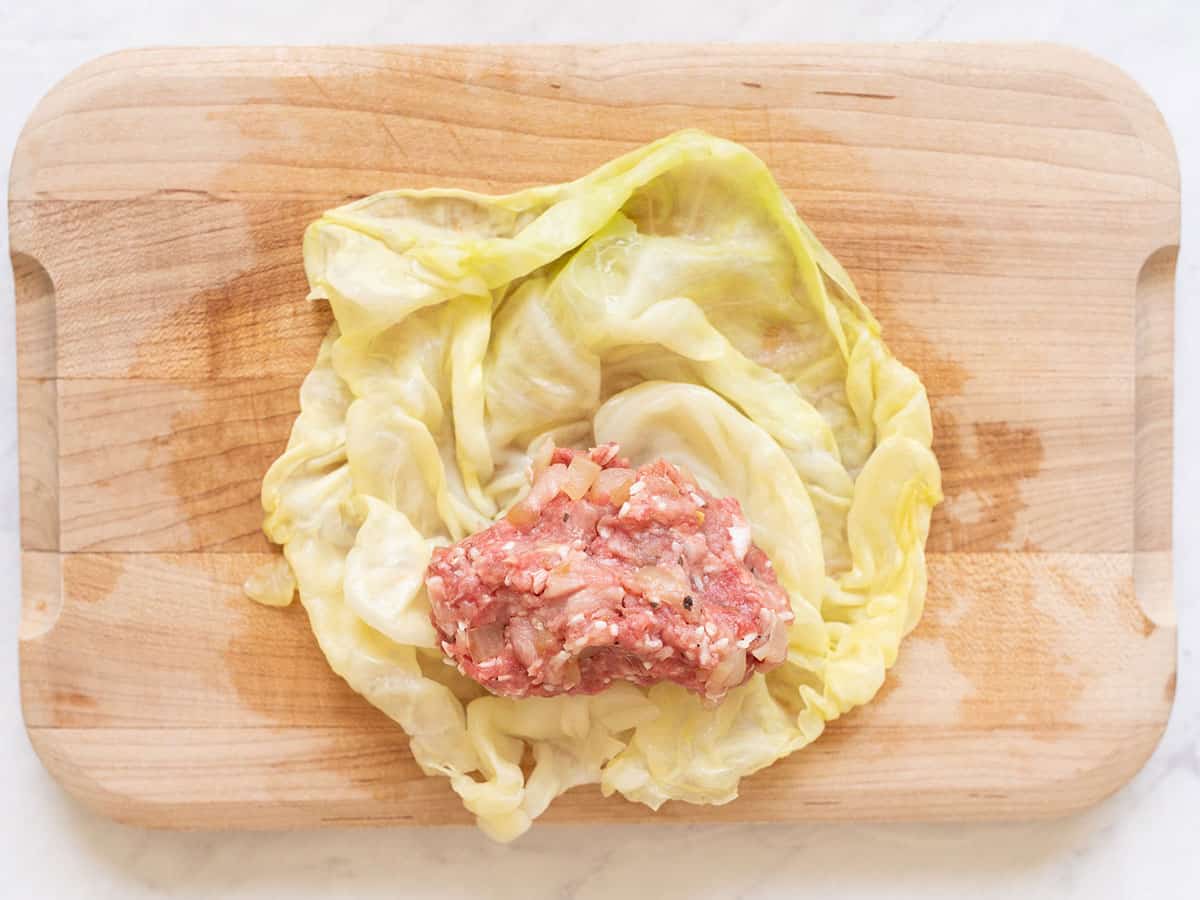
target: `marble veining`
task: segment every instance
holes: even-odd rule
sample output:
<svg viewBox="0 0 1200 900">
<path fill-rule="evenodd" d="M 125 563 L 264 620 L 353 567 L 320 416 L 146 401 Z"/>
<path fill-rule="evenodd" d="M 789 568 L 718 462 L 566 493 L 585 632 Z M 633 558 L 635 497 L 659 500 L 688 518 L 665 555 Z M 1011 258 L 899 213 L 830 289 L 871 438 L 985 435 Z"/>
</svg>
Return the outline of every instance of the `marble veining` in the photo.
<svg viewBox="0 0 1200 900">
<path fill-rule="evenodd" d="M 0 582 L 7 600 L 0 614 L 0 897 L 119 898 L 429 897 L 452 898 L 777 898 L 798 896 L 962 898 L 1039 897 L 1195 897 L 1200 866 L 1194 844 L 1200 821 L 1200 643 L 1194 599 L 1200 591 L 1200 558 L 1182 553 L 1200 540 L 1200 520 L 1191 512 L 1200 501 L 1200 400 L 1200 326 L 1198 254 L 1190 246 L 1200 217 L 1200 71 L 1200 6 L 1164 0 L 1141 3 L 1026 0 L 999 4 L 953 0 L 861 0 L 845 3 L 746 2 L 729 5 L 613 0 L 599 6 L 570 0 L 513 0 L 506 4 L 453 0 L 427 5 L 364 0 L 351 4 L 295 0 L 247 5 L 237 0 L 203 2 L 0 3 L 0 195 L 19 128 L 38 98 L 61 76 L 90 57 L 124 47 L 151 44 L 283 44 L 416 42 L 690 40 L 793 41 L 1031 40 L 1067 43 L 1101 54 L 1134 75 L 1158 102 L 1174 134 L 1183 170 L 1183 248 L 1177 273 L 1175 540 L 1180 659 L 1175 712 L 1162 745 L 1132 784 L 1098 807 L 1064 821 L 1020 825 L 538 826 L 515 846 L 497 846 L 472 829 L 339 830 L 286 834 L 185 834 L 142 832 L 99 819 L 68 800 L 43 771 L 24 736 L 17 692 L 17 495 L 11 270 L 0 270 Z"/>
</svg>

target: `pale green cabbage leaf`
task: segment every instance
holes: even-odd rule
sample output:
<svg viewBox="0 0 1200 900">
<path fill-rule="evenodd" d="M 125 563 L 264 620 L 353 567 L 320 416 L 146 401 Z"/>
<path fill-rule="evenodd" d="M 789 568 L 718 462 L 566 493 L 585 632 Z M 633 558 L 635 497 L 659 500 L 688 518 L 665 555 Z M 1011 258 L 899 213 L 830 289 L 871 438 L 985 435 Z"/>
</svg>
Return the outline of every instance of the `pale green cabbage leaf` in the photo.
<svg viewBox="0 0 1200 900">
<path fill-rule="evenodd" d="M 513 839 L 563 791 L 588 783 L 656 808 L 667 799 L 720 804 L 735 798 L 740 779 L 818 738 L 826 722 L 872 698 L 921 611 L 926 589 L 924 545 L 941 486 L 926 391 L 916 376 L 890 355 L 846 272 L 807 229 L 759 159 L 737 144 L 688 130 L 635 150 L 576 181 L 494 197 L 454 190 L 390 191 L 332 210 L 308 228 L 303 249 L 312 298 L 330 302 L 336 320 L 301 391 L 301 409 L 286 450 L 267 472 L 263 488 L 266 534 L 283 548 L 318 642 L 336 673 L 409 732 L 413 757 L 426 772 L 444 774 L 489 835 Z M 433 547 L 483 529 L 527 489 L 530 448 L 546 437 L 578 446 L 613 440 L 638 464 L 661 457 L 688 467 L 708 490 L 740 499 L 759 546 L 770 556 L 795 612 L 786 664 L 735 689 L 714 709 L 675 685 L 616 685 L 596 696 L 515 699 L 494 697 L 441 663 L 422 580 Z M 254 595 L 279 605 L 291 596 L 292 579 L 276 567 L 251 583 Z"/>
</svg>

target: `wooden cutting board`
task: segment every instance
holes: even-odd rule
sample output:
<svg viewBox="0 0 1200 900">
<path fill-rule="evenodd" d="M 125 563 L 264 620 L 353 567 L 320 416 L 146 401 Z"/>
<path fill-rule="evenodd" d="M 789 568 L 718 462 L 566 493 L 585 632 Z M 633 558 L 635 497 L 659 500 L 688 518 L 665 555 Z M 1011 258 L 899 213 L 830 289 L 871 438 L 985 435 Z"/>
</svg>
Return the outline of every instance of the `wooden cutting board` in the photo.
<svg viewBox="0 0 1200 900">
<path fill-rule="evenodd" d="M 301 229 L 324 209 L 385 187 L 446 185 L 496 192 L 576 177 L 616 155 L 680 127 L 695 126 L 747 144 L 765 159 L 803 215 L 849 270 L 884 325 L 888 343 L 929 385 L 947 497 L 932 526 L 928 610 L 875 703 L 833 724 L 817 744 L 745 781 L 740 801 L 715 809 L 668 803 L 656 820 L 973 819 L 1053 815 L 1088 805 L 1125 783 L 1156 745 L 1173 702 L 1176 634 L 1171 588 L 1173 276 L 1179 233 L 1179 173 L 1171 139 L 1151 101 L 1121 72 L 1093 58 L 1053 46 L 663 46 L 149 50 L 107 56 L 71 74 L 40 104 L 20 138 L 11 173 L 10 224 L 17 293 L 24 594 L 19 665 L 25 718 L 36 751 L 70 792 L 118 820 L 170 827 L 469 821 L 443 780 L 420 775 L 401 732 L 326 669 L 300 609 L 268 610 L 242 599 L 240 581 L 271 552 L 260 532 L 259 478 L 283 445 L 297 409 L 297 389 L 330 319 L 325 306 L 305 302 Z M 585 788 L 559 800 L 548 820 L 648 820 L 648 810 Z"/>
</svg>

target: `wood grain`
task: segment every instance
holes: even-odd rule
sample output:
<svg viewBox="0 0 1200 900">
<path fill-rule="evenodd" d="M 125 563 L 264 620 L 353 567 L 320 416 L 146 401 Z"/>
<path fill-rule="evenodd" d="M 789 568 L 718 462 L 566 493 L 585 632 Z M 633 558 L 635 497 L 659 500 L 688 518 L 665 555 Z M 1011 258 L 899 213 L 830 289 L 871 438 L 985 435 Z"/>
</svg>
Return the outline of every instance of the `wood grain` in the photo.
<svg viewBox="0 0 1200 900">
<path fill-rule="evenodd" d="M 11 172 L 10 232 L 17 291 L 23 570 L 21 684 L 26 723 L 40 756 L 71 792 L 118 819 L 152 825 L 270 827 L 336 823 L 463 822 L 467 818 L 442 780 L 421 777 L 402 733 L 327 670 L 300 610 L 265 610 L 245 601 L 237 585 L 269 550 L 259 531 L 258 480 L 283 445 L 329 311 L 306 301 L 299 235 L 323 209 L 385 187 L 449 185 L 496 191 L 575 177 L 617 154 L 682 126 L 700 127 L 747 144 L 766 160 L 797 207 L 848 269 L 884 325 L 887 342 L 929 385 L 948 500 L 934 516 L 928 611 L 876 702 L 838 722 L 816 745 L 746 781 L 740 801 L 717 809 L 668 804 L 658 818 L 708 820 L 1013 818 L 1061 813 L 1094 802 L 1130 778 L 1157 742 L 1174 697 L 1175 617 L 1171 591 L 1173 280 L 1179 230 L 1178 169 L 1170 137 L 1151 101 L 1114 67 L 1052 46 L 912 46 L 525 47 L 138 51 L 102 58 L 71 74 L 44 99 L 22 133 Z M 577 789 L 551 808 L 551 821 L 646 820 L 644 809 Z"/>
</svg>

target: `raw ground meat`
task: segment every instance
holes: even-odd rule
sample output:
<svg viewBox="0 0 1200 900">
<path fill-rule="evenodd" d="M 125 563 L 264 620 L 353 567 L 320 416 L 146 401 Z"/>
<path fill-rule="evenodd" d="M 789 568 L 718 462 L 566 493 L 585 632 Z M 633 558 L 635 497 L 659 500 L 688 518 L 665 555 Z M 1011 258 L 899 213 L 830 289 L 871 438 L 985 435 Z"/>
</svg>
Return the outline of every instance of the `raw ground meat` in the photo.
<svg viewBox="0 0 1200 900">
<path fill-rule="evenodd" d="M 426 578 L 433 619 L 446 655 L 466 674 L 495 694 L 518 697 L 599 692 L 616 679 L 643 685 L 672 680 L 714 703 L 753 674 L 779 664 L 786 655 L 788 627 L 794 616 L 769 560 L 751 541 L 751 530 L 735 498 L 716 498 L 702 490 L 688 474 L 662 460 L 633 470 L 612 443 L 585 452 L 558 448 L 536 465 L 531 492 L 501 521 L 451 547 L 435 550 Z"/>
</svg>

